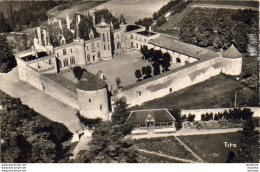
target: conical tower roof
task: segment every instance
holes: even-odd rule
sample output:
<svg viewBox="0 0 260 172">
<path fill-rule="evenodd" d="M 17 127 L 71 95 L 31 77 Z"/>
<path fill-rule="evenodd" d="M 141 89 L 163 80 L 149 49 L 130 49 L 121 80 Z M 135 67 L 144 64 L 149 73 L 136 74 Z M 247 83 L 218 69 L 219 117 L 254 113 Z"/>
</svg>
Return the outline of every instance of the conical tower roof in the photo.
<svg viewBox="0 0 260 172">
<path fill-rule="evenodd" d="M 126 24 L 126 22 L 123 14 L 121 14 L 120 19 L 120 24 Z"/>
<path fill-rule="evenodd" d="M 233 44 L 223 53 L 223 57 L 228 58 L 241 58 L 242 56 L 242 55 L 236 48 Z"/>
<path fill-rule="evenodd" d="M 79 25 L 78 20 L 78 19 L 76 16 L 76 20 L 75 31 L 75 39 L 81 39 L 79 29 L 78 23 Z"/>
</svg>

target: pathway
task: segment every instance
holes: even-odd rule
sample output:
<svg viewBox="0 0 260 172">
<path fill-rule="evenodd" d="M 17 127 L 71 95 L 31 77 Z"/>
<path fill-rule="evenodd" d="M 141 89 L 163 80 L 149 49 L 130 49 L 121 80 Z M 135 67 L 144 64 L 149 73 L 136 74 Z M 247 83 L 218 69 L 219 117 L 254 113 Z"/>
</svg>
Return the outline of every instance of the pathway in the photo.
<svg viewBox="0 0 260 172">
<path fill-rule="evenodd" d="M 74 108 L 68 106 L 56 99 L 31 86 L 19 80 L 18 77 L 17 67 L 8 73 L 0 73 L 0 90 L 1 90 L 13 97 L 21 99 L 22 103 L 28 105 L 29 107 L 34 109 L 34 110 L 50 120 L 62 123 L 73 133 L 74 133 L 81 129 L 80 121 L 79 120 L 76 116 L 76 112 Z"/>
<path fill-rule="evenodd" d="M 92 137 L 87 137 L 83 135 L 82 135 L 77 145 L 73 151 L 73 157 L 72 155 L 71 159 L 75 159 L 80 151 L 83 150 L 88 150 L 89 146 L 88 145 L 89 142 L 91 141 Z"/>
</svg>

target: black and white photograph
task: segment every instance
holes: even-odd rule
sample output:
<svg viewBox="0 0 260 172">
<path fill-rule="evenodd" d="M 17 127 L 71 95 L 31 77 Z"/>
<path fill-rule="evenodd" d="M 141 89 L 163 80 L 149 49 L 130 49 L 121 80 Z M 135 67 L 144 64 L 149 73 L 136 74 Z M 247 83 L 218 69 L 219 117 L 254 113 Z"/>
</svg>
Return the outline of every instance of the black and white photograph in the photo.
<svg viewBox="0 0 260 172">
<path fill-rule="evenodd" d="M 194 163 L 207 164 L 216 164 L 243 163 L 245 171 L 252 172 L 244 163 L 250 164 L 259 170 L 257 165 L 260 161 L 260 146 L 259 133 L 260 129 L 259 34 L 259 1 L 247 1 L 227 0 L 223 1 L 201 0 L 136 0 L 76 1 L 33 0 L 29 1 L 0 1 L 0 74 L 1 160 L 1 171 L 18 168 L 22 172 L 22 166 L 38 163 L 44 168 L 44 163 L 84 165 L 91 163 L 132 163 L 137 164 L 152 163 L 183 164 L 183 166 Z M 60 167 L 60 171 L 67 170 Z"/>
</svg>

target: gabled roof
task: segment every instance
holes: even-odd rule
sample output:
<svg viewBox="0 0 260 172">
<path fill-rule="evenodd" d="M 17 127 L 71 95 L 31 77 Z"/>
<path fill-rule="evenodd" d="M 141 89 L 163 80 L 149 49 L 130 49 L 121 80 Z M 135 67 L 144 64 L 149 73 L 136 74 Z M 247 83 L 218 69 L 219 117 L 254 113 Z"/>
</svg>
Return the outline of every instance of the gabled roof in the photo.
<svg viewBox="0 0 260 172">
<path fill-rule="evenodd" d="M 77 87 L 78 89 L 88 91 L 92 91 L 104 88 L 107 86 L 107 83 L 103 80 L 95 75 L 89 72 L 84 72 L 81 77 Z"/>
<path fill-rule="evenodd" d="M 157 38 L 149 40 L 149 44 L 150 43 L 157 46 L 180 53 L 194 58 L 201 59 L 208 59 L 211 57 L 218 57 L 219 55 L 217 52 L 204 48 L 183 42 L 175 39 L 169 35 L 163 34 L 159 34 L 161 35 Z"/>
<path fill-rule="evenodd" d="M 241 58 L 242 56 L 242 55 L 236 48 L 233 44 L 223 53 L 223 57 L 228 58 Z"/>
<path fill-rule="evenodd" d="M 166 122 L 175 121 L 175 119 L 167 109 L 152 109 L 148 110 L 141 110 L 131 111 L 131 112 L 127 120 L 126 119 L 126 123 L 131 124 L 139 124 L 144 123 L 148 120 L 150 119 L 154 119 L 155 122 Z"/>
</svg>

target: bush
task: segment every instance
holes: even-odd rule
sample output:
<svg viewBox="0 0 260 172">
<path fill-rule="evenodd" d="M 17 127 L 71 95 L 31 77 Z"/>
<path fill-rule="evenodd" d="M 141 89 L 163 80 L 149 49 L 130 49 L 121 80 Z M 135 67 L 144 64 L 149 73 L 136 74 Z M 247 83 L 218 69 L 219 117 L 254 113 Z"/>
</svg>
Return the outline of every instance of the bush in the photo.
<svg viewBox="0 0 260 172">
<path fill-rule="evenodd" d="M 102 119 L 100 118 L 96 118 L 94 119 L 88 118 L 81 116 L 79 112 L 77 112 L 76 116 L 79 118 L 80 122 L 90 129 L 93 129 L 91 128 L 95 127 L 102 122 Z"/>
</svg>

